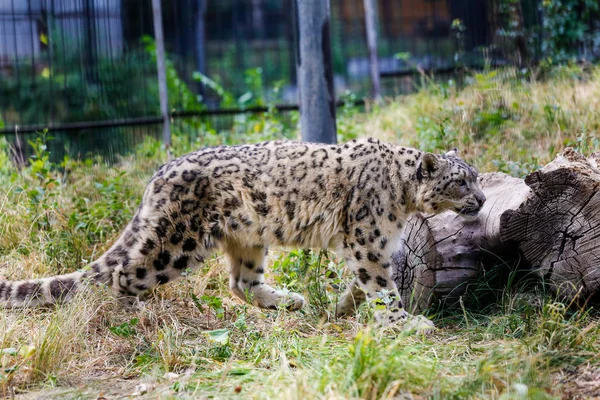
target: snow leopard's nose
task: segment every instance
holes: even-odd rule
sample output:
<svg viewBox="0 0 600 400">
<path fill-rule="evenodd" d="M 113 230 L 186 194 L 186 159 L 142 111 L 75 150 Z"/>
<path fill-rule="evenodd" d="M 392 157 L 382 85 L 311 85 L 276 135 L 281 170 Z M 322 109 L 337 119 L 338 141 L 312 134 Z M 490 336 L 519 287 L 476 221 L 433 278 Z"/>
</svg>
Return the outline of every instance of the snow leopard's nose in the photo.
<svg viewBox="0 0 600 400">
<path fill-rule="evenodd" d="M 476 193 L 475 196 L 475 198 L 478 204 L 479 208 L 482 208 L 486 200 L 486 198 L 484 194 L 482 193 Z"/>
</svg>

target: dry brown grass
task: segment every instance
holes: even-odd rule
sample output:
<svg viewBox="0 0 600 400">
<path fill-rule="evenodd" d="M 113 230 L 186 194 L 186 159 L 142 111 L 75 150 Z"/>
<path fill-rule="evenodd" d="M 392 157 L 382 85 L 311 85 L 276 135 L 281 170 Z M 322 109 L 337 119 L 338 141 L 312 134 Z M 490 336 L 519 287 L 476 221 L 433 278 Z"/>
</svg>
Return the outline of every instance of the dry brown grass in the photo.
<svg viewBox="0 0 600 400">
<path fill-rule="evenodd" d="M 582 75 L 566 68 L 555 71 L 555 78 L 549 81 L 527 81 L 514 70 L 494 71 L 475 75 L 472 79 L 473 83 L 462 90 L 442 85 L 433 85 L 415 95 L 403 97 L 371 112 L 363 120 L 359 130 L 392 142 L 397 141 L 432 151 L 441 151 L 456 146 L 464 157 L 484 171 L 495 171 L 503 168 L 508 172 L 520 172 L 525 173 L 530 170 L 512 169 L 505 164 L 510 162 L 531 168 L 548 162 L 567 145 L 587 146 L 584 150 L 589 151 L 598 148 L 600 121 L 597 110 L 600 106 L 600 70 L 594 68 Z M 584 141 L 577 142 L 578 137 Z"/>
</svg>

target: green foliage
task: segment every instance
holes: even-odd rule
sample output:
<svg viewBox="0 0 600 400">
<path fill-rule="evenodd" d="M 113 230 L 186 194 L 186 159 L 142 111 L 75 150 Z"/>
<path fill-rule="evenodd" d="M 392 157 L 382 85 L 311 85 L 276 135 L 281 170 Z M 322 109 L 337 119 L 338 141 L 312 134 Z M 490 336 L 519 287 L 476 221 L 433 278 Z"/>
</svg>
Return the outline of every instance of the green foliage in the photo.
<svg viewBox="0 0 600 400">
<path fill-rule="evenodd" d="M 288 117 L 278 113 L 272 108 L 263 114 L 243 113 L 234 116 L 231 122 L 223 124 L 216 121 L 211 121 L 209 117 L 188 117 L 177 120 L 172 126 L 172 150 L 179 154 L 190 152 L 202 147 L 225 144 L 231 144 L 245 142 L 249 136 L 256 142 L 260 141 L 285 138 L 290 138 L 297 118 L 293 113 Z M 194 72 L 192 78 L 206 87 L 216 94 L 221 108 L 241 108 L 270 105 L 264 87 L 262 68 L 252 68 L 244 71 L 244 86 L 248 90 L 236 98 L 232 92 L 226 90 L 219 82 L 199 72 Z M 180 78 L 171 60 L 166 59 L 167 73 L 167 86 L 172 98 L 177 98 L 181 110 L 192 111 L 200 111 L 206 109 L 202 97 L 194 94 L 185 81 Z M 155 58 L 155 46 L 152 39 L 147 37 L 143 39 L 146 44 L 146 51 Z M 283 80 L 275 83 L 272 91 L 275 98 L 279 95 Z M 149 149 L 154 155 L 157 149 Z"/>
<path fill-rule="evenodd" d="M 496 167 L 499 172 L 503 172 L 513 176 L 523 178 L 532 172 L 541 168 L 541 166 L 536 158 L 532 157 L 531 161 L 527 161 L 523 162 L 501 159 L 496 159 L 492 161 L 493 165 Z"/>
<path fill-rule="evenodd" d="M 229 344 L 230 333 L 229 330 L 225 329 L 216 329 L 218 330 L 206 331 L 204 333 L 208 338 L 210 342 L 218 344 L 223 346 Z"/>
<path fill-rule="evenodd" d="M 78 121 L 101 120 L 117 118 L 131 118 L 159 114 L 159 100 L 156 85 L 147 85 L 146 81 L 155 81 L 155 44 L 151 38 L 145 36 L 142 40 L 145 50 L 141 52 L 132 51 L 117 59 L 100 59 L 94 72 L 102 84 L 92 79 L 81 76 L 81 70 L 73 67 L 79 64 L 68 57 L 75 57 L 77 51 L 67 54 L 53 53 L 54 57 L 65 61 L 60 64 L 55 64 L 52 70 L 34 71 L 30 74 L 25 70 L 19 80 L 10 78 L 0 81 L 0 108 L 7 123 L 35 124 L 52 119 L 55 123 Z M 259 140 L 289 135 L 290 125 L 286 120 L 272 111 L 262 115 L 237 115 L 229 126 L 214 125 L 207 117 L 189 117 L 177 120 L 173 125 L 174 147 L 185 142 L 188 149 L 232 141 L 241 141 L 240 136 L 249 134 L 249 128 Z M 199 73 L 195 73 L 193 78 L 218 94 L 222 108 L 263 106 L 268 104 L 261 68 L 247 69 L 243 75 L 246 92 L 236 98 L 215 81 Z M 207 109 L 203 99 L 180 76 L 172 60 L 166 59 L 167 86 L 172 109 L 191 111 L 201 111 Z M 109 133 L 116 138 L 110 141 L 112 146 L 120 152 L 127 151 L 128 145 L 124 138 L 132 134 L 124 128 Z M 271 98 L 278 98 L 283 81 L 274 84 Z M 71 140 L 60 133 L 60 140 L 68 145 Z M 226 138 L 216 137 L 222 133 Z M 84 153 L 90 149 L 83 147 Z"/>
<path fill-rule="evenodd" d="M 465 47 L 464 42 L 465 32 L 467 28 L 462 20 L 457 18 L 452 21 L 451 27 L 451 31 L 455 39 L 457 45 L 456 50 L 454 56 L 454 61 L 457 66 L 464 66 L 464 59 Z"/>
<path fill-rule="evenodd" d="M 582 55 L 586 56 L 585 51 L 600 51 L 600 29 L 594 25 L 600 17 L 600 3 L 596 0 L 543 0 L 541 8 L 544 14 L 543 25 L 546 35 L 543 45 L 543 52 L 551 61 L 562 62 Z"/>
<path fill-rule="evenodd" d="M 225 108 L 239 108 L 267 106 L 273 99 L 269 101 L 264 87 L 263 76 L 263 69 L 259 68 L 254 68 L 246 69 L 243 74 L 246 91 L 236 98 L 233 92 L 227 90 L 218 82 L 199 72 L 193 72 L 193 79 L 201 83 L 214 92 L 218 97 L 220 101 L 220 107 Z M 285 81 L 274 82 L 272 91 L 275 98 L 278 96 Z"/>
<path fill-rule="evenodd" d="M 45 130 L 32 141 L 28 141 L 34 153 L 29 159 L 29 165 L 24 172 L 33 179 L 25 181 L 23 186 L 19 187 L 16 191 L 18 193 L 24 192 L 29 200 L 27 207 L 31 221 L 37 229 L 44 230 L 48 230 L 52 229 L 53 219 L 53 213 L 56 203 L 51 201 L 57 194 L 56 188 L 61 185 L 61 180 L 57 171 L 57 165 L 50 161 L 50 155 L 47 144 L 52 137 L 47 134 L 47 130 Z"/>
<path fill-rule="evenodd" d="M 19 64 L 19 73 L 15 75 L 8 75 L 0 79 L 0 116 L 6 125 L 36 125 L 132 118 L 159 114 L 159 99 L 156 85 L 147 84 L 155 79 L 155 67 L 150 58 L 142 51 L 132 50 L 117 57 L 98 59 L 93 68 L 83 70 L 79 52 L 62 47 L 53 42 L 52 51 L 42 53 L 42 59 L 37 60 L 35 65 Z M 129 127 L 118 127 L 109 129 L 87 130 L 74 141 L 73 135 L 63 132 L 54 132 L 58 145 L 54 146 L 52 162 L 60 162 L 63 154 L 82 156 L 92 149 L 95 153 L 103 152 L 105 156 L 111 156 L 115 148 L 121 153 L 127 153 L 132 140 L 136 139 L 135 131 Z M 39 63 L 48 63 L 49 66 L 40 70 Z M 94 140 L 97 134 L 102 134 L 103 141 Z M 24 151 L 27 155 L 30 150 L 25 147 Z"/>
<path fill-rule="evenodd" d="M 139 318 L 132 318 L 132 319 L 116 326 L 109 327 L 109 331 L 115 335 L 125 338 L 129 338 L 135 335 L 136 331 L 135 327 L 139 322 Z"/>
<path fill-rule="evenodd" d="M 243 94 L 238 98 L 238 102 L 242 107 L 247 106 L 264 106 L 266 102 L 263 92 L 264 92 L 264 86 L 262 72 L 262 68 L 255 68 L 251 69 L 247 69 L 244 73 L 245 83 L 249 90 Z"/>
<path fill-rule="evenodd" d="M 172 60 L 165 56 L 165 67 L 167 90 L 169 97 L 171 103 L 169 109 L 173 109 L 177 108 L 188 111 L 199 111 L 206 108 L 202 101 L 202 97 L 194 93 L 183 79 L 179 75 Z M 156 62 L 156 46 L 153 38 L 149 36 L 143 36 L 141 40 L 146 52 L 150 57 L 155 64 Z M 177 107 L 174 105 L 177 101 Z"/>
<path fill-rule="evenodd" d="M 14 171 L 14 166 L 11 160 L 11 156 L 12 148 L 11 146 L 4 136 L 0 138 L 0 178 L 4 180 L 8 180 L 12 175 Z"/>
<path fill-rule="evenodd" d="M 272 268 L 274 274 L 274 278 L 278 285 L 291 291 L 307 293 L 309 302 L 315 306 L 311 309 L 319 315 L 329 316 L 331 307 L 336 301 L 335 295 L 342 282 L 342 275 L 343 265 L 337 263 L 331 258 L 331 254 L 324 250 L 317 252 L 309 250 L 291 250 L 290 252 L 274 261 Z"/>
<path fill-rule="evenodd" d="M 159 114 L 159 99 L 156 85 L 147 85 L 148 81 L 155 81 L 155 45 L 152 38 L 145 36 L 142 40 L 144 51 L 131 51 L 119 58 L 100 59 L 96 68 L 84 77 L 75 59 L 77 52 L 56 48 L 52 56 L 63 61 L 40 72 L 31 67 L 31 73 L 25 70 L 18 79 L 8 78 L 0 81 L 0 108 L 2 112 L 2 123 L 37 124 L 51 119 L 54 123 L 140 117 Z M 290 136 L 297 119 L 296 115 L 282 116 L 271 110 L 263 115 L 241 114 L 227 121 L 227 117 L 214 120 L 208 117 L 193 116 L 177 119 L 172 125 L 174 151 L 191 151 L 203 146 L 244 141 L 248 135 L 254 136 L 257 141 Z M 217 95 L 222 108 L 242 108 L 268 105 L 280 98 L 284 81 L 275 82 L 270 90 L 265 90 L 262 68 L 251 68 L 240 74 L 244 81 L 234 89 L 245 89 L 237 98 L 232 92 L 227 92 L 219 82 L 199 73 L 193 73 L 193 79 L 202 84 Z M 52 162 L 58 162 L 62 156 L 63 148 L 67 146 L 67 154 L 85 155 L 91 148 L 105 150 L 108 156 L 115 148 L 119 154 L 129 152 L 131 141 L 140 140 L 127 128 L 115 128 L 109 131 L 103 131 L 108 140 L 100 144 L 87 140 L 72 141 L 71 137 L 61 133 L 57 134 L 59 146 L 54 148 Z M 166 76 L 171 110 L 202 111 L 206 109 L 204 101 L 179 74 L 173 61 L 166 57 Z"/>
<path fill-rule="evenodd" d="M 427 116 L 421 116 L 418 120 L 415 128 L 418 136 L 418 140 L 420 144 L 420 148 L 426 151 L 435 152 L 444 152 L 450 148 L 456 147 L 458 140 L 458 134 L 454 129 L 449 118 L 444 118 L 439 121 L 435 121 Z"/>
<path fill-rule="evenodd" d="M 7 77 L 0 80 L 0 109 L 3 113 L 3 119 L 6 124 L 37 124 L 47 121 L 62 122 L 87 121 L 116 118 L 133 118 L 147 115 L 158 109 L 158 95 L 155 85 L 146 85 L 146 81 L 154 77 L 151 61 L 141 53 L 133 51 L 113 59 L 100 59 L 96 68 L 101 83 L 85 77 L 79 67 L 80 59 L 69 59 L 68 55 L 54 54 L 54 58 L 65 62 L 53 63 L 52 70 L 48 68 L 41 71 L 30 65 L 29 70 L 22 68 L 18 79 Z"/>
<path fill-rule="evenodd" d="M 25 366 L 34 355 L 36 348 L 28 345 L 23 345 L 18 350 L 15 348 L 5 348 L 0 350 L 0 389 L 3 397 L 8 397 L 10 392 L 10 397 L 14 398 L 14 394 L 13 381 L 17 372 Z"/>
<path fill-rule="evenodd" d="M 416 388 L 425 388 L 427 384 L 435 375 L 435 364 L 418 355 L 423 350 L 418 347 L 407 346 L 403 348 L 398 347 L 396 342 L 385 339 L 367 329 L 359 332 L 349 346 L 348 355 L 344 360 L 339 360 L 348 371 L 343 383 L 347 388 L 348 393 L 351 397 L 366 398 L 380 398 L 394 386 L 410 386 Z M 416 357 L 409 357 L 412 353 Z"/>
<path fill-rule="evenodd" d="M 347 90 L 339 99 L 343 102 L 342 106 L 337 108 L 336 113 L 337 136 L 340 143 L 343 143 L 358 138 L 361 133 L 359 126 L 356 122 L 357 118 L 358 118 L 360 109 L 355 105 L 355 101 L 358 100 L 357 95 Z"/>
<path fill-rule="evenodd" d="M 96 190 L 95 197 L 99 196 L 103 201 L 93 201 L 89 198 L 83 196 L 74 198 L 74 210 L 69 216 L 67 226 L 75 232 L 83 232 L 89 241 L 98 241 L 105 240 L 107 236 L 117 231 L 132 218 L 132 207 L 139 202 L 142 194 L 133 191 L 126 183 L 128 177 L 126 172 L 122 171 L 112 175 L 107 175 L 105 179 L 94 184 Z"/>
<path fill-rule="evenodd" d="M 218 319 L 223 319 L 225 316 L 225 309 L 223 306 L 223 302 L 220 297 L 207 295 L 203 295 L 198 298 L 195 294 L 191 293 L 191 297 L 194 303 L 198 309 L 202 312 L 204 312 L 204 305 L 206 305 L 211 309 L 212 309 Z"/>
<path fill-rule="evenodd" d="M 220 100 L 220 105 L 225 108 L 234 106 L 235 104 L 234 96 L 223 88 L 224 87 L 215 81 L 202 73 L 195 71 L 192 76 L 194 80 L 199 82 L 216 93 Z"/>
<path fill-rule="evenodd" d="M 586 129 L 585 125 L 582 124 L 580 133 L 573 144 L 573 142 L 568 142 L 567 145 L 572 147 L 579 152 L 586 155 L 593 153 L 596 149 L 600 148 L 600 138 L 595 133 L 590 131 Z"/>
<path fill-rule="evenodd" d="M 232 349 L 230 345 L 230 331 L 227 329 L 216 329 L 218 330 L 206 331 L 204 333 L 209 341 L 213 346 L 207 349 L 207 356 L 213 359 L 223 361 L 221 360 L 226 360 L 231 357 L 232 353 Z"/>
</svg>

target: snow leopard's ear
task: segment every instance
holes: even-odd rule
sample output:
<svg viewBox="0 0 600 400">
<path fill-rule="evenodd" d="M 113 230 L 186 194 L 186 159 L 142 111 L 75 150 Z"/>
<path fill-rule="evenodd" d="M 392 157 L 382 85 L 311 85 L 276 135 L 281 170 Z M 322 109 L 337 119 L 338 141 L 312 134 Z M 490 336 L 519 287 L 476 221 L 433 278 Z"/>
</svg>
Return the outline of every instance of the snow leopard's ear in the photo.
<svg viewBox="0 0 600 400">
<path fill-rule="evenodd" d="M 424 178 L 429 178 L 439 167 L 440 161 L 437 156 L 431 153 L 425 152 L 422 157 L 421 161 L 417 167 L 416 176 L 419 182 Z"/>
<path fill-rule="evenodd" d="M 459 149 L 455 148 L 449 151 L 444 155 L 452 157 L 457 157 L 458 155 L 458 150 Z"/>
</svg>

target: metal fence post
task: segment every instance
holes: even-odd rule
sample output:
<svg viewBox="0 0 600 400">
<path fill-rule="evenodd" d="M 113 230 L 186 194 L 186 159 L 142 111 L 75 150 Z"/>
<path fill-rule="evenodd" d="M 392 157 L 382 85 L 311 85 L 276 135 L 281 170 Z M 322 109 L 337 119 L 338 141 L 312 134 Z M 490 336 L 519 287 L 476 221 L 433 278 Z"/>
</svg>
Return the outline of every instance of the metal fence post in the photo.
<svg viewBox="0 0 600 400">
<path fill-rule="evenodd" d="M 170 122 L 168 106 L 168 95 L 166 79 L 165 54 L 164 39 L 162 19 L 161 0 L 152 0 L 153 18 L 155 38 L 156 58 L 158 82 L 160 102 L 161 114 L 163 121 L 163 141 L 167 149 L 169 149 L 171 142 Z"/>
<path fill-rule="evenodd" d="M 97 62 L 96 39 L 96 6 L 92 0 L 86 0 L 83 4 L 83 10 L 85 14 L 85 18 L 83 19 L 85 30 L 85 37 L 84 56 L 86 79 L 91 82 L 98 82 L 97 71 Z"/>
<path fill-rule="evenodd" d="M 295 0 L 298 38 L 296 67 L 297 67 L 299 102 L 301 115 L 300 120 L 302 139 L 309 142 L 336 143 L 335 96 L 334 89 L 330 31 L 330 0 Z"/>
<path fill-rule="evenodd" d="M 372 82 L 372 96 L 377 101 L 381 101 L 381 92 L 380 77 L 377 47 L 377 13 L 375 0 L 364 0 L 365 21 L 366 27 L 367 44 L 369 53 L 371 82 Z"/>
<path fill-rule="evenodd" d="M 198 71 L 203 74 L 206 74 L 206 46 L 205 23 L 206 0 L 196 0 L 195 30 L 195 45 L 196 67 Z M 198 87 L 200 94 L 204 96 L 204 85 L 199 82 Z"/>
</svg>

